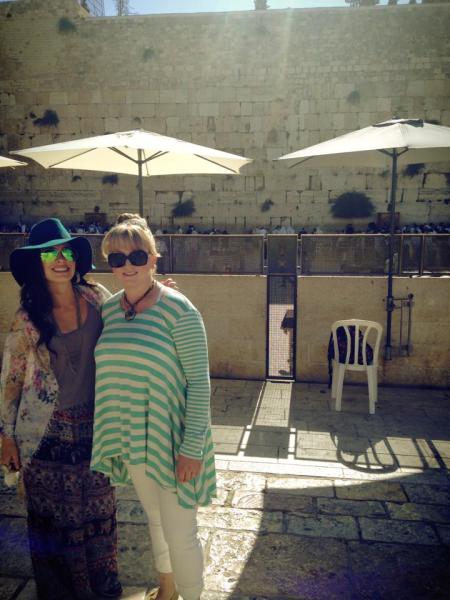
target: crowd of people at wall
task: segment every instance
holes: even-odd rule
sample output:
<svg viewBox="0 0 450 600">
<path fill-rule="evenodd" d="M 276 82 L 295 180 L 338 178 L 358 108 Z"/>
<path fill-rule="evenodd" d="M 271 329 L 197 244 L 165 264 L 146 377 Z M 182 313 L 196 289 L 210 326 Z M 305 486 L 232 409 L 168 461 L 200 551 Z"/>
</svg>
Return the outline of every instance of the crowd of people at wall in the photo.
<svg viewBox="0 0 450 600">
<path fill-rule="evenodd" d="M 257 226 L 242 232 L 246 234 L 257 234 L 265 236 L 269 234 L 296 234 L 300 236 L 304 234 L 317 234 L 330 233 L 359 234 L 363 233 L 372 234 L 389 234 L 389 225 L 378 226 L 376 222 L 369 222 L 365 230 L 357 229 L 351 222 L 343 228 L 333 231 L 324 231 L 320 226 L 295 228 L 291 225 Z M 450 233 L 450 222 L 429 222 L 420 224 L 416 223 L 407 224 L 395 228 L 395 234 L 427 234 Z M 215 227 L 207 228 L 198 228 L 191 224 L 184 228 L 180 225 L 171 230 L 159 227 L 154 230 L 154 235 L 159 236 L 169 234 L 191 234 L 224 235 L 230 233 L 225 229 L 219 229 Z M 76 234 L 104 234 L 110 229 L 110 225 L 102 225 L 97 222 L 87 224 L 80 222 L 67 227 L 69 231 Z M 20 221 L 15 224 L 0 222 L 0 233 L 28 233 L 32 225 Z"/>
</svg>

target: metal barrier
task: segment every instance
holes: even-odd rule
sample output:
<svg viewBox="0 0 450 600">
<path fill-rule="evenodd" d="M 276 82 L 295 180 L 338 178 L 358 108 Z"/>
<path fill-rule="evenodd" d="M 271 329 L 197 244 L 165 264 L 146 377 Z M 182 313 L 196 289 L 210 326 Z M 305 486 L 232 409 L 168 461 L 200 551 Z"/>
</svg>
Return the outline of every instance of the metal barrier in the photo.
<svg viewBox="0 0 450 600">
<path fill-rule="evenodd" d="M 389 235 L 383 234 L 320 234 L 308 235 L 301 235 L 301 248 L 300 271 L 302 275 L 382 275 L 387 273 L 388 265 Z M 441 274 L 450 273 L 450 234 L 396 234 L 394 241 L 394 274 L 403 275 Z"/>
<path fill-rule="evenodd" d="M 160 255 L 157 268 L 160 273 L 245 274 L 264 274 L 267 270 L 267 252 L 266 241 L 262 235 L 155 235 Z M 388 249 L 388 234 L 304 234 L 298 240 L 298 273 L 304 275 L 384 275 L 387 271 Z M 396 275 L 450 274 L 450 234 L 397 234 L 394 240 L 394 271 Z M 28 235 L 19 233 L 0 233 L 0 270 L 9 270 L 9 254 L 16 248 L 26 244 Z M 110 270 L 101 253 L 100 247 L 103 236 L 98 234 L 82 234 L 90 240 L 93 251 L 93 261 L 99 273 Z"/>
</svg>

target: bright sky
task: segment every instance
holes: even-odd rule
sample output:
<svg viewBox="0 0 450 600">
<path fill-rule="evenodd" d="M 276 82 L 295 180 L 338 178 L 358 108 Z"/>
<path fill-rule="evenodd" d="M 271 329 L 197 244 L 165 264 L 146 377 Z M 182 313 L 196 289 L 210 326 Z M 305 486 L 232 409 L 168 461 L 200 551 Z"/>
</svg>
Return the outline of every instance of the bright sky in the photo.
<svg viewBox="0 0 450 600">
<path fill-rule="evenodd" d="M 132 12 L 139 14 L 166 13 L 201 12 L 223 12 L 228 11 L 251 10 L 255 9 L 253 0 L 129 0 L 129 5 Z M 348 6 L 344 0 L 268 0 L 269 7 L 273 9 L 298 8 L 330 7 L 335 6 Z M 105 0 L 105 9 L 106 15 L 116 15 L 115 4 L 114 0 Z M 399 4 L 407 4 L 409 0 L 399 0 Z M 381 0 L 379 4 L 387 4 L 387 0 Z"/>
<path fill-rule="evenodd" d="M 218 12 L 248 10 L 254 10 L 254 4 L 253 0 L 129 0 L 129 5 L 132 13 L 138 14 L 200 12 Z M 349 7 L 344 0 L 268 0 L 269 7 L 273 9 L 300 8 L 341 7 Z M 105 15 L 110 16 L 116 14 L 116 4 L 114 0 L 104 0 L 105 8 Z M 398 4 L 408 4 L 409 0 L 398 0 Z M 387 4 L 388 0 L 380 0 L 380 4 Z M 9 0 L 0 0 L 1 3 Z M 417 0 L 419 4 L 422 0 Z"/>
</svg>

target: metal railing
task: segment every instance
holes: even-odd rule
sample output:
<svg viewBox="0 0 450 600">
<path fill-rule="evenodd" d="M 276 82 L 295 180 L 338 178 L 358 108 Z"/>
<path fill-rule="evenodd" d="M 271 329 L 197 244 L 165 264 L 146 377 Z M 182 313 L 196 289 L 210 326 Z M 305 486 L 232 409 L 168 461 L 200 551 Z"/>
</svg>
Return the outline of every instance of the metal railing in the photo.
<svg viewBox="0 0 450 600">
<path fill-rule="evenodd" d="M 265 274 L 267 270 L 267 240 L 261 235 L 173 235 L 155 236 L 161 256 L 158 262 L 159 273 L 244 274 Z M 382 275 L 387 273 L 388 249 L 388 234 L 305 234 L 300 237 L 298 243 L 298 275 Z M 394 243 L 394 274 L 407 276 L 429 274 L 434 275 L 450 274 L 450 234 L 397 234 Z M 27 241 L 27 234 L 13 233 L 0 233 L 0 270 L 9 271 L 9 256 L 13 249 L 25 245 Z M 100 250 L 103 235 L 93 234 L 82 234 L 88 238 L 93 249 L 94 262 L 99 272 L 110 270 Z"/>
</svg>

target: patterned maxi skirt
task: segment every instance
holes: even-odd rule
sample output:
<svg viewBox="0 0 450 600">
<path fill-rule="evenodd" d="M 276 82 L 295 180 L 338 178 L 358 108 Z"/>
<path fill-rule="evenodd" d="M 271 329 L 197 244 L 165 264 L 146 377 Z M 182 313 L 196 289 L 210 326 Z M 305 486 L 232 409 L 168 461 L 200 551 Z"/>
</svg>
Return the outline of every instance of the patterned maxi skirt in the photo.
<svg viewBox="0 0 450 600">
<path fill-rule="evenodd" d="M 52 600 L 63 598 L 74 598 L 84 600 L 91 597 L 91 585 L 98 588 L 106 578 L 117 579 L 116 534 L 116 509 L 114 491 L 104 474 L 90 471 L 93 417 L 91 406 L 83 406 L 63 410 L 55 410 L 39 448 L 24 471 L 24 483 L 27 501 L 29 539 L 31 556 L 39 599 Z"/>
</svg>

